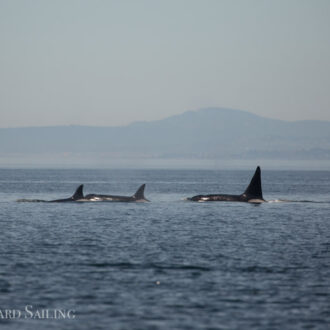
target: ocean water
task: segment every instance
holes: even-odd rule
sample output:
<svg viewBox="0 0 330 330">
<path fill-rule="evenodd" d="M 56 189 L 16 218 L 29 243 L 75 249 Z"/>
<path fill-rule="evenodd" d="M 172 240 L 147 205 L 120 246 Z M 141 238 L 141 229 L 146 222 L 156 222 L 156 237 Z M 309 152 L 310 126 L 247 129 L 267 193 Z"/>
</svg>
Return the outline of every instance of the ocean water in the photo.
<svg viewBox="0 0 330 330">
<path fill-rule="evenodd" d="M 330 171 L 262 171 L 263 198 L 271 202 L 258 205 L 243 203 L 197 203 L 185 201 L 184 198 L 203 193 L 221 193 L 238 194 L 244 191 L 255 171 L 141 170 L 27 170 L 0 169 L 0 329 L 222 329 L 330 329 Z M 142 183 L 146 183 L 145 195 L 151 203 L 113 203 L 109 202 L 71 203 L 18 203 L 17 199 L 52 199 L 69 197 L 82 182 L 86 193 L 132 195 Z"/>
</svg>

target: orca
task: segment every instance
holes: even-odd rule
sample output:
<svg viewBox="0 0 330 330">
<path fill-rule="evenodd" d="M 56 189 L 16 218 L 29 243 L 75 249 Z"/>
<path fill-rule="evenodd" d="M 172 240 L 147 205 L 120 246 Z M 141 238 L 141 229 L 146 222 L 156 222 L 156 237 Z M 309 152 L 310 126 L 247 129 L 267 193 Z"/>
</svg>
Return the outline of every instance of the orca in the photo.
<svg viewBox="0 0 330 330">
<path fill-rule="evenodd" d="M 213 201 L 234 202 L 246 202 L 259 204 L 260 203 L 267 202 L 263 198 L 261 182 L 261 170 L 259 166 L 258 166 L 252 178 L 250 183 L 246 189 L 242 194 L 238 195 L 219 194 L 199 195 L 194 196 L 186 199 L 190 201 L 203 202 Z"/>
<path fill-rule="evenodd" d="M 83 185 L 79 185 L 75 192 L 71 197 L 62 199 L 50 200 L 32 199 L 18 199 L 17 202 L 42 202 L 47 203 L 66 202 L 73 202 L 81 200 L 83 197 Z"/>
<path fill-rule="evenodd" d="M 76 190 L 74 194 L 71 197 L 62 199 L 50 200 L 28 199 L 20 199 L 16 202 L 45 202 L 51 203 L 74 202 L 91 202 L 98 201 L 119 202 L 149 202 L 149 200 L 145 198 L 144 194 L 145 184 L 141 185 L 134 195 L 130 196 L 119 196 L 111 195 L 93 194 L 89 194 L 85 196 L 83 194 L 83 184 L 81 184 Z"/>
<path fill-rule="evenodd" d="M 142 184 L 133 196 L 119 196 L 113 195 L 93 194 L 89 194 L 85 196 L 80 200 L 83 201 L 98 201 L 119 202 L 149 202 L 149 200 L 145 198 L 144 194 L 145 184 Z"/>
<path fill-rule="evenodd" d="M 46 201 L 47 202 L 73 202 L 78 201 L 84 198 L 83 193 L 83 184 L 81 184 L 76 190 L 74 194 L 70 197 L 69 198 L 61 199 Z"/>
</svg>

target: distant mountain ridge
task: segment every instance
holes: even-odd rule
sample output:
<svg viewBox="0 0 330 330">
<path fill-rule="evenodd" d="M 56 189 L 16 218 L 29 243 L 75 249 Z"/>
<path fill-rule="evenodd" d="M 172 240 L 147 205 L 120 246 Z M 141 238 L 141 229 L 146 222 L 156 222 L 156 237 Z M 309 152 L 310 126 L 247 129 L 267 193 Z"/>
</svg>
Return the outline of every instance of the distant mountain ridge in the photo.
<svg viewBox="0 0 330 330">
<path fill-rule="evenodd" d="M 33 155 L 70 153 L 75 154 L 99 154 L 103 157 L 123 157 L 205 159 L 251 159 L 255 158 L 276 159 L 330 159 L 330 122 L 310 120 L 290 122 L 261 117 L 245 111 L 222 108 L 208 108 L 195 111 L 189 111 L 182 114 L 151 122 L 135 122 L 127 126 L 115 127 L 68 126 L 46 127 L 8 128 L 0 128 L 0 156 L 33 154 Z"/>
</svg>

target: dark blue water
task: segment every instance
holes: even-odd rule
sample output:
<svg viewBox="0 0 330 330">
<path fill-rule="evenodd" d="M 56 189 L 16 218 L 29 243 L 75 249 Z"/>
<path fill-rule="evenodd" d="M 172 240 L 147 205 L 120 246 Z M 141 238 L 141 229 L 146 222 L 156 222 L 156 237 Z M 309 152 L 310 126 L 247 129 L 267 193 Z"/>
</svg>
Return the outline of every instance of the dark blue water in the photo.
<svg viewBox="0 0 330 330">
<path fill-rule="evenodd" d="M 282 171 L 262 171 L 264 198 L 273 202 L 255 206 L 245 203 L 196 203 L 184 201 L 183 198 L 202 193 L 240 193 L 245 189 L 255 170 L 251 171 L 79 170 L 11 170 L 0 169 L 0 311 L 0 329 L 330 329 L 330 172 Z M 132 195 L 141 183 L 146 183 L 145 195 L 152 203 L 17 203 L 18 198 L 52 199 L 69 197 L 80 183 L 85 183 L 85 193 Z M 21 311 L 19 317 L 5 318 L 5 310 Z M 63 317 L 51 318 L 60 310 Z M 278 202 L 279 198 L 292 202 Z M 48 317 L 40 314 L 50 311 Z"/>
</svg>

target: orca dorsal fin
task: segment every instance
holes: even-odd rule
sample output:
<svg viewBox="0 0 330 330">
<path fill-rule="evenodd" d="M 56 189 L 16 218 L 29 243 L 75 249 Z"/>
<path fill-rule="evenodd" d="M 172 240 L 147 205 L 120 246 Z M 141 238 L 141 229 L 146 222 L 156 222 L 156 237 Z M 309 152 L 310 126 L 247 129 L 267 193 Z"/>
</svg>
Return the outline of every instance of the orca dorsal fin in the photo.
<svg viewBox="0 0 330 330">
<path fill-rule="evenodd" d="M 134 199 L 137 200 L 147 200 L 144 196 L 144 194 L 145 184 L 142 184 L 138 189 L 134 195 L 133 196 Z"/>
<path fill-rule="evenodd" d="M 257 199 L 261 199 L 263 200 L 262 190 L 261 183 L 261 171 L 259 166 L 258 166 L 252 178 L 250 183 L 243 194 L 249 197 L 252 197 Z"/>
<path fill-rule="evenodd" d="M 76 190 L 74 194 L 73 194 L 71 198 L 74 200 L 84 199 L 82 198 L 84 198 L 83 191 L 83 184 L 81 184 Z"/>
</svg>

